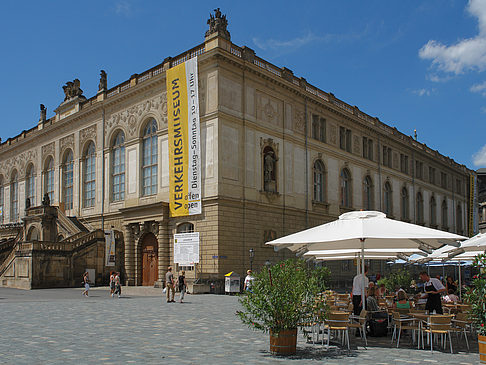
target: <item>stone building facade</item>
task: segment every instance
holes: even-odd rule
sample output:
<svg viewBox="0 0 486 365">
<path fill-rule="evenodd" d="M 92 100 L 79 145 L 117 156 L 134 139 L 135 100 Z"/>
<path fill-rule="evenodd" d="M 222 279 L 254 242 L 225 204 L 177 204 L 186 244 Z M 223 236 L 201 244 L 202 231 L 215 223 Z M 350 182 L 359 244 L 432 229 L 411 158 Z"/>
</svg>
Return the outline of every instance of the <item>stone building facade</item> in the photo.
<svg viewBox="0 0 486 365">
<path fill-rule="evenodd" d="M 167 266 L 173 265 L 173 234 L 180 232 L 201 232 L 200 262 L 195 271 L 187 267 L 189 278 L 207 282 L 221 279 L 229 270 L 243 274 L 251 264 L 255 268 L 291 255 L 265 246 L 265 241 L 338 218 L 341 213 L 357 209 L 381 210 L 390 217 L 463 234 L 469 233 L 469 184 L 473 171 L 339 99 L 313 86 L 287 68 L 280 68 L 260 58 L 249 47 L 239 47 L 231 42 L 226 19 L 218 10 L 208 22 L 210 26 L 203 43 L 140 74 L 135 74 L 127 81 L 108 89 L 106 73 L 102 70 L 98 94 L 88 99 L 83 96 L 78 79 L 64 85 L 65 100 L 56 108 L 54 117 L 46 118 L 46 109 L 42 104 L 40 120 L 35 127 L 0 144 L 0 203 L 2 226 L 0 237 L 12 238 L 23 229 L 22 242 L 42 241 L 38 228 L 31 228 L 27 206 L 38 207 L 46 194 L 68 227 L 67 218 L 86 231 L 113 229 L 117 231 L 117 264 L 121 269 L 128 285 L 152 285 L 163 280 Z M 196 55 L 198 57 L 201 134 L 203 211 L 199 216 L 170 218 L 168 207 L 169 189 L 166 70 Z M 349 279 L 354 270 L 349 261 L 330 264 L 336 281 Z M 57 225 L 56 236 L 44 240 L 61 244 L 80 232 Z M 106 281 L 106 269 L 101 272 L 96 281 Z M 254 258 L 250 258 L 249 250 L 254 250 Z"/>
</svg>

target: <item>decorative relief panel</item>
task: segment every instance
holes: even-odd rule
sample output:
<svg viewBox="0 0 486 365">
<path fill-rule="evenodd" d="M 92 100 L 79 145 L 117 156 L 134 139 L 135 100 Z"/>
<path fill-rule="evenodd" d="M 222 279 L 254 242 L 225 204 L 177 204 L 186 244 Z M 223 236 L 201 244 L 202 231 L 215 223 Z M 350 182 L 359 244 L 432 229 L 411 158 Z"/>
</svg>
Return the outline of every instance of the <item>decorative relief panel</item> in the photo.
<svg viewBox="0 0 486 365">
<path fill-rule="evenodd" d="M 74 134 L 69 135 L 61 139 L 60 140 L 60 156 L 62 157 L 63 154 L 65 150 L 69 148 L 73 151 L 74 151 Z"/>
<path fill-rule="evenodd" d="M 257 100 L 257 119 L 270 123 L 277 126 L 281 124 L 283 120 L 283 105 L 282 101 L 281 101 L 261 92 L 257 92 L 256 98 Z"/>
<path fill-rule="evenodd" d="M 137 137 L 138 125 L 141 121 L 142 116 L 150 111 L 154 111 L 161 115 L 162 115 L 162 123 L 161 128 L 167 127 L 167 103 L 166 92 L 162 93 L 162 94 L 134 105 L 122 111 L 115 113 L 105 123 L 105 135 L 109 135 L 112 130 L 117 127 L 124 127 L 128 134 L 128 138 Z"/>
<path fill-rule="evenodd" d="M 354 136 L 353 147 L 353 151 L 355 154 L 359 154 L 360 152 L 360 140 L 358 136 Z"/>
<path fill-rule="evenodd" d="M 296 108 L 292 108 L 294 109 L 293 120 L 293 126 L 294 130 L 299 132 L 304 133 L 305 129 L 305 112 L 302 110 Z"/>
<path fill-rule="evenodd" d="M 393 153 L 393 168 L 398 169 L 398 153 Z"/>
<path fill-rule="evenodd" d="M 30 150 L 22 153 L 0 163 L 0 169 L 4 174 L 4 178 L 5 178 L 4 182 L 9 182 L 11 177 L 10 175 L 13 169 L 17 170 L 19 178 L 25 177 L 27 164 L 34 163 L 34 167 L 35 165 L 37 154 L 36 150 Z"/>
<path fill-rule="evenodd" d="M 46 160 L 45 159 L 48 155 L 52 155 L 54 157 L 55 146 L 53 141 L 52 143 L 51 143 L 47 145 L 42 146 L 42 160 Z"/>
<path fill-rule="evenodd" d="M 330 142 L 335 145 L 337 144 L 337 129 L 336 125 L 331 125 L 330 130 Z"/>
<path fill-rule="evenodd" d="M 79 135 L 80 143 L 81 148 L 83 148 L 87 140 L 92 140 L 96 143 L 97 142 L 96 137 L 96 124 L 81 130 Z"/>
</svg>

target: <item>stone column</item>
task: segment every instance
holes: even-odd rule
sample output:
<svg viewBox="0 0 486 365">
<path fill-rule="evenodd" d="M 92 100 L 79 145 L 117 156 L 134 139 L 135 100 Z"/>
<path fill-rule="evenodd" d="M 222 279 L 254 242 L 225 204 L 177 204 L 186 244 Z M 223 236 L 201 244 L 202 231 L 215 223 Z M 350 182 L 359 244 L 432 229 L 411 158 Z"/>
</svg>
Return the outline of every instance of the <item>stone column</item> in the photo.
<svg viewBox="0 0 486 365">
<path fill-rule="evenodd" d="M 169 237 L 168 220 L 166 219 L 158 222 L 158 232 L 157 236 L 158 244 L 158 277 L 160 282 L 165 282 L 165 274 L 170 263 L 170 248 L 169 246 L 170 242 Z"/>
<path fill-rule="evenodd" d="M 132 286 L 135 285 L 134 264 L 134 252 L 135 247 L 134 242 L 133 229 L 131 224 L 124 225 L 125 251 L 125 265 L 126 281 L 126 285 Z"/>
</svg>

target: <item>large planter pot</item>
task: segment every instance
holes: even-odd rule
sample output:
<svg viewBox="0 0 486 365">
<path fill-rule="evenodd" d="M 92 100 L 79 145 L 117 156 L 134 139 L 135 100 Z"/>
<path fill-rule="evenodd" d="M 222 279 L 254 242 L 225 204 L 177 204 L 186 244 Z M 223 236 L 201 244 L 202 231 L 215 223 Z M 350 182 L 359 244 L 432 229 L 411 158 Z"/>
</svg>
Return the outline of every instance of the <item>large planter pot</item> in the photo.
<svg viewBox="0 0 486 365">
<path fill-rule="evenodd" d="M 478 335 L 479 352 L 480 356 L 480 363 L 482 363 L 486 364 L 486 336 L 484 336 Z"/>
<path fill-rule="evenodd" d="M 292 329 L 290 330 L 285 330 L 278 332 L 274 332 L 270 329 L 270 353 L 277 355 L 292 355 L 296 353 L 297 335 L 297 329 Z"/>
</svg>

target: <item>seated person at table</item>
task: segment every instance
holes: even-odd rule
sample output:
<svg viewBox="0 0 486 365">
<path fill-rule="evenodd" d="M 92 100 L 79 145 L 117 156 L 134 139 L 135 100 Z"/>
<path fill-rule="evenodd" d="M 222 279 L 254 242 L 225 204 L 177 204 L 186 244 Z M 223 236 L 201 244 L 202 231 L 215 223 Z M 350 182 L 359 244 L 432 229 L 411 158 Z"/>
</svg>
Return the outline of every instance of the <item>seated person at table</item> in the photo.
<svg viewBox="0 0 486 365">
<path fill-rule="evenodd" d="M 385 298 L 386 296 L 386 289 L 384 284 L 380 284 L 379 288 L 378 289 L 377 295 L 382 298 Z"/>
<path fill-rule="evenodd" d="M 398 294 L 396 303 L 394 303 L 394 308 L 399 309 L 410 309 L 411 307 L 407 297 L 404 291 L 399 291 Z"/>
<path fill-rule="evenodd" d="M 450 288 L 447 295 L 443 297 L 443 301 L 446 303 L 455 303 L 459 301 L 459 297 L 456 295 L 455 295 L 453 290 L 451 289 Z"/>
<path fill-rule="evenodd" d="M 447 276 L 446 287 L 448 294 L 450 289 L 454 290 L 452 291 L 455 292 L 457 291 L 457 286 L 453 280 L 451 276 Z"/>
<path fill-rule="evenodd" d="M 371 311 L 379 311 L 380 309 L 377 302 L 376 297 L 376 288 L 375 286 L 368 288 L 368 292 L 366 302 L 366 310 Z"/>
</svg>

